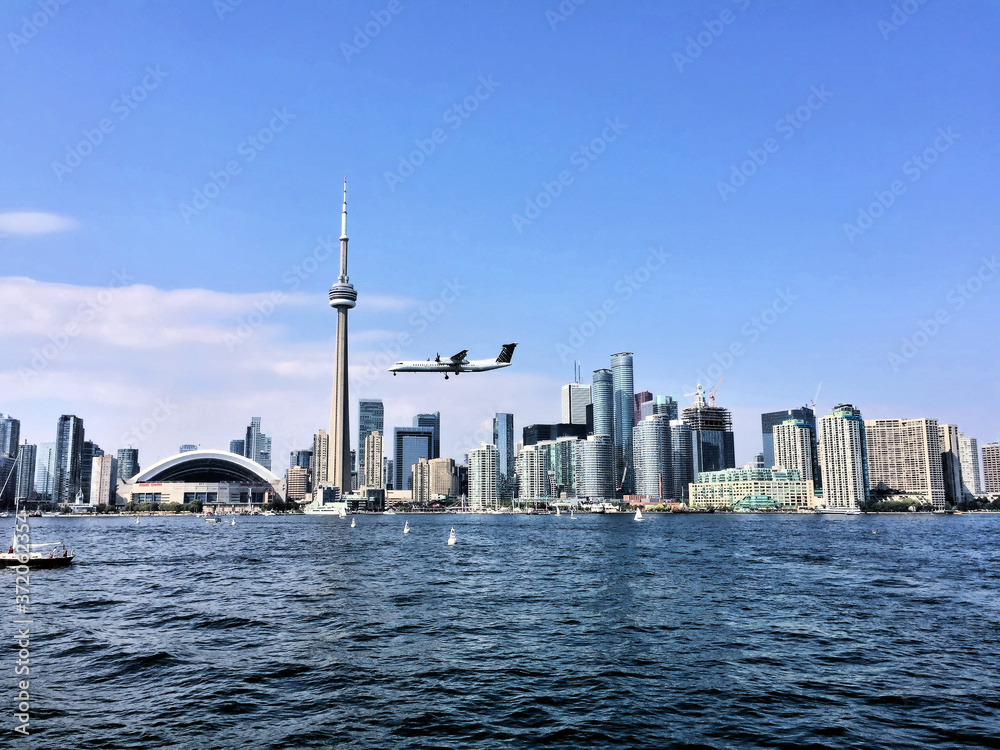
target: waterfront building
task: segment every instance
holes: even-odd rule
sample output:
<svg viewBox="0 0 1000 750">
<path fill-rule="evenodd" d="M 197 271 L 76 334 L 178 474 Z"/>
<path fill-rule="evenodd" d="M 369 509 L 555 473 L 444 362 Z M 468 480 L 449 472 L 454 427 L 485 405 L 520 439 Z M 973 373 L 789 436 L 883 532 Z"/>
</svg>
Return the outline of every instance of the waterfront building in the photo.
<svg viewBox="0 0 1000 750">
<path fill-rule="evenodd" d="M 608 369 L 594 370 L 593 376 L 592 393 L 593 435 L 606 435 L 613 438 L 614 432 L 614 399 L 613 376 L 612 371 Z"/>
<path fill-rule="evenodd" d="M 512 413 L 496 413 L 493 422 L 493 444 L 497 447 L 498 453 L 499 489 L 501 501 L 510 501 L 514 495 L 515 481 L 514 418 Z"/>
<path fill-rule="evenodd" d="M 394 429 L 394 459 L 395 473 L 393 489 L 398 490 L 413 490 L 411 467 L 421 458 L 432 459 L 433 441 L 433 431 L 429 429 L 398 427 Z"/>
<path fill-rule="evenodd" d="M 243 439 L 238 439 L 229 441 L 229 452 L 243 456 L 246 454 L 246 441 Z"/>
<path fill-rule="evenodd" d="M 478 509 L 495 508 L 499 503 L 499 452 L 496 446 L 491 444 L 480 443 L 480 447 L 469 452 L 468 480 L 469 486 L 469 501 L 473 508 Z"/>
<path fill-rule="evenodd" d="M 427 457 L 420 457 L 417 462 L 411 466 L 412 484 L 412 490 L 411 499 L 414 504 L 418 504 L 425 505 L 430 503 L 431 499 L 430 469 Z"/>
<path fill-rule="evenodd" d="M 663 395 L 656 395 L 652 399 L 641 404 L 639 411 L 639 418 L 637 422 L 655 414 L 666 414 L 671 421 L 679 419 L 678 403 L 671 397 Z"/>
<path fill-rule="evenodd" d="M 634 413 L 635 409 L 633 374 L 633 353 L 624 352 L 612 355 L 611 360 L 613 387 L 615 479 L 616 488 L 626 495 L 633 494 L 634 483 L 633 444 Z"/>
<path fill-rule="evenodd" d="M 693 447 L 693 434 L 691 428 L 680 419 L 672 419 L 670 423 L 671 439 L 671 457 L 673 481 L 673 498 L 678 501 L 687 501 L 689 492 L 689 486 L 695 479 L 695 469 Z"/>
<path fill-rule="evenodd" d="M 359 454 L 359 461 L 357 469 L 359 477 L 368 477 L 367 465 L 367 456 L 364 448 L 367 438 L 371 433 L 376 432 L 383 436 L 385 435 L 384 418 L 384 405 L 381 399 L 359 399 L 358 406 L 358 438 L 357 443 Z M 381 480 L 374 484 L 369 485 L 365 482 L 366 486 L 377 487 L 382 486 Z M 381 472 L 381 460 L 375 471 Z"/>
<path fill-rule="evenodd" d="M 812 451 L 814 476 L 819 474 L 817 450 L 815 446 L 818 442 L 817 424 L 814 410 L 805 406 L 796 408 L 761 414 L 762 438 L 765 468 L 772 468 L 776 463 L 773 436 L 773 428 L 789 420 L 800 420 L 810 427 L 814 446 Z"/>
<path fill-rule="evenodd" d="M 559 423 L 557 424 L 535 424 L 524 427 L 522 433 L 523 440 L 521 443 L 522 447 L 546 441 L 555 441 L 561 438 L 570 437 L 578 439 L 586 439 L 587 433 L 585 425 Z"/>
<path fill-rule="evenodd" d="M 565 436 L 554 440 L 539 442 L 534 445 L 546 448 L 549 456 L 550 491 L 552 496 L 572 498 L 576 496 L 576 446 L 580 439 L 572 436 Z"/>
<path fill-rule="evenodd" d="M 576 440 L 576 497 L 602 501 L 615 497 L 614 469 L 613 437 L 609 435 L 593 435 L 584 440 Z"/>
<path fill-rule="evenodd" d="M 674 498 L 672 443 L 669 414 L 652 414 L 641 421 L 633 428 L 633 458 L 635 465 L 635 495 L 648 498 Z"/>
<path fill-rule="evenodd" d="M 976 438 L 970 438 L 959 432 L 958 442 L 963 488 L 966 493 L 973 496 L 978 496 L 983 493 L 983 487 L 979 461 L 978 442 Z"/>
<path fill-rule="evenodd" d="M 692 508 L 709 509 L 759 510 L 763 509 L 786 510 L 812 509 L 816 503 L 813 481 L 802 479 L 797 469 L 753 469 L 731 469 L 713 472 L 700 472 L 697 479 L 689 488 L 690 504 Z"/>
<path fill-rule="evenodd" d="M 516 461 L 516 473 L 518 481 L 518 491 L 520 499 L 544 499 L 552 496 L 549 473 L 550 469 L 550 458 L 548 449 L 546 444 L 537 444 L 524 447 L 518 454 Z"/>
<path fill-rule="evenodd" d="M 89 504 L 96 506 L 102 504 L 106 504 L 113 507 L 117 504 L 118 470 L 118 459 L 110 455 L 96 455 L 92 458 L 90 497 Z"/>
<path fill-rule="evenodd" d="M 299 502 L 305 499 L 311 490 L 310 483 L 310 472 L 308 466 L 292 465 L 288 469 L 286 481 L 286 500 Z"/>
<path fill-rule="evenodd" d="M 984 444 L 982 448 L 983 476 L 984 489 L 987 494 L 995 494 L 1000 493 L 1000 442 L 994 443 Z"/>
<path fill-rule="evenodd" d="M 92 479 L 93 458 L 97 456 L 104 456 L 104 451 L 92 441 L 85 440 L 82 446 L 81 457 L 80 491 L 83 493 L 83 504 L 91 504 L 90 495 Z"/>
<path fill-rule="evenodd" d="M 938 431 L 941 455 L 942 475 L 945 491 L 945 499 L 947 504 L 957 505 L 964 500 L 964 490 L 959 441 L 959 430 L 957 425 L 944 424 L 938 426 Z"/>
<path fill-rule="evenodd" d="M 430 476 L 430 494 L 432 498 L 445 497 L 458 497 L 460 494 L 457 468 L 453 459 L 449 458 L 439 458 L 428 461 Z"/>
<path fill-rule="evenodd" d="M 384 485 L 387 492 L 394 490 L 394 482 L 395 478 L 394 467 L 394 460 L 387 457 L 384 460 Z"/>
<path fill-rule="evenodd" d="M 34 481 L 36 470 L 37 446 L 28 444 L 26 440 L 19 446 L 18 452 L 15 497 L 16 502 L 26 502 L 34 499 Z"/>
<path fill-rule="evenodd" d="M 591 405 L 591 386 L 579 383 L 570 383 L 561 388 L 561 413 L 560 422 L 587 426 L 587 407 Z"/>
<path fill-rule="evenodd" d="M 824 506 L 831 509 L 860 508 L 869 502 L 869 468 L 865 425 L 860 411 L 850 404 L 841 404 L 834 407 L 833 411 L 819 420 L 819 445 L 820 467 L 824 481 Z"/>
<path fill-rule="evenodd" d="M 871 490 L 892 491 L 899 495 L 933 505 L 935 510 L 944 510 L 946 499 L 938 423 L 936 419 L 888 419 L 868 420 L 864 422 L 867 447 L 868 476 Z"/>
<path fill-rule="evenodd" d="M 75 502 L 77 494 L 81 489 L 82 469 L 81 465 L 85 432 L 83 420 L 73 415 L 61 415 L 57 424 L 56 455 L 53 488 L 53 501 L 60 504 L 70 504 Z"/>
<path fill-rule="evenodd" d="M 57 443 L 41 443 L 38 447 L 36 458 L 36 466 L 34 479 L 35 497 L 38 502 L 49 502 L 53 501 L 57 447 Z"/>
<path fill-rule="evenodd" d="M 693 405 L 684 409 L 681 416 L 682 421 L 691 428 L 692 457 L 696 481 L 698 473 L 702 471 L 718 471 L 735 467 L 735 451 L 731 415 L 728 409 L 707 404 L 704 397 L 704 391 L 699 383 Z"/>
<path fill-rule="evenodd" d="M 804 420 L 792 418 L 773 426 L 773 444 L 774 460 L 770 467 L 765 464 L 764 468 L 797 469 L 802 480 L 815 481 L 814 464 L 815 447 L 813 426 Z"/>
<path fill-rule="evenodd" d="M 364 464 L 364 479 L 363 486 L 371 488 L 384 488 L 383 463 L 384 451 L 382 434 L 377 429 L 368 433 L 363 446 Z"/>
<path fill-rule="evenodd" d="M 329 483 L 329 437 L 326 431 L 321 429 L 313 436 L 312 458 L 313 480 L 313 487 L 316 488 Z"/>
<path fill-rule="evenodd" d="M 0 455 L 6 455 L 16 459 L 18 447 L 20 443 L 20 421 L 6 414 L 0 414 Z"/>
<path fill-rule="evenodd" d="M 118 472 L 118 476 L 121 481 L 128 481 L 140 471 L 138 449 L 129 447 L 117 450 Z"/>
</svg>

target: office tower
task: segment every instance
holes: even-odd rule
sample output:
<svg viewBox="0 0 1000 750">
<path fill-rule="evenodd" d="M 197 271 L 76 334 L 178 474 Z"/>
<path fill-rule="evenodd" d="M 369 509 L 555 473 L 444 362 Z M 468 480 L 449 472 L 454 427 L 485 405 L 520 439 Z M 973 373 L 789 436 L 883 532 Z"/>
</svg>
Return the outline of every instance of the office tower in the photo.
<svg viewBox="0 0 1000 750">
<path fill-rule="evenodd" d="M 469 488 L 469 501 L 473 508 L 480 509 L 497 507 L 499 500 L 499 452 L 496 446 L 491 444 L 480 443 L 481 447 L 470 451 L 469 456 L 468 478 Z"/>
<path fill-rule="evenodd" d="M 638 423 L 633 430 L 633 456 L 635 467 L 635 494 L 643 497 L 660 498 L 674 498 L 673 464 L 670 419 L 668 414 L 650 415 Z"/>
<path fill-rule="evenodd" d="M 594 370 L 592 388 L 593 434 L 614 437 L 614 392 L 612 371 L 608 369 Z"/>
<path fill-rule="evenodd" d="M 294 464 L 289 467 L 286 477 L 286 498 L 291 501 L 300 501 L 304 499 L 310 491 L 309 472 L 309 468 Z"/>
<path fill-rule="evenodd" d="M 24 441 L 19 447 L 17 462 L 18 464 L 16 480 L 15 500 L 21 502 L 29 501 L 34 499 L 34 480 L 36 471 L 37 447 Z"/>
<path fill-rule="evenodd" d="M 394 484 L 395 479 L 394 464 L 394 460 L 387 457 L 384 460 L 384 483 L 386 491 L 395 489 Z"/>
<path fill-rule="evenodd" d="M 975 496 L 982 494 L 983 490 L 981 472 L 980 473 L 978 442 L 976 438 L 971 438 L 959 433 L 958 441 L 963 485 L 966 493 Z"/>
<path fill-rule="evenodd" d="M 244 456 L 246 455 L 246 443 L 244 439 L 239 439 L 237 440 L 231 440 L 229 444 L 229 452 L 239 455 Z"/>
<path fill-rule="evenodd" d="M 533 445 L 540 442 L 554 441 L 566 437 L 570 437 L 578 439 L 586 439 L 587 433 L 585 425 L 560 423 L 558 424 L 535 424 L 524 427 L 522 431 L 522 441 L 523 446 Z"/>
<path fill-rule="evenodd" d="M 829 508 L 857 508 L 867 505 L 869 498 L 869 472 L 866 439 L 866 427 L 859 410 L 848 404 L 841 404 L 834 407 L 832 413 L 823 417 L 819 422 L 820 467 L 824 481 L 824 504 Z"/>
<path fill-rule="evenodd" d="M 114 456 L 101 454 L 94 456 L 92 460 L 90 498 L 90 504 L 95 505 L 105 504 L 115 506 L 116 504 L 118 477 L 118 461 Z"/>
<path fill-rule="evenodd" d="M 881 494 L 888 492 L 914 498 L 924 503 L 932 504 L 935 510 L 944 509 L 946 496 L 943 474 L 938 424 L 936 419 L 881 419 L 864 421 L 870 489 Z"/>
<path fill-rule="evenodd" d="M 329 469 L 329 438 L 325 430 L 320 429 L 314 436 L 312 452 L 313 454 L 312 464 L 313 472 L 313 486 L 318 487 L 322 484 L 327 484 L 329 480 L 328 467 Z"/>
<path fill-rule="evenodd" d="M 983 479 L 985 493 L 992 494 L 1000 493 L 1000 443 L 991 443 L 982 445 Z"/>
<path fill-rule="evenodd" d="M 357 461 L 358 461 L 357 450 L 352 449 L 350 453 L 351 459 L 351 483 L 352 491 L 356 491 L 358 488 Z"/>
<path fill-rule="evenodd" d="M 578 383 L 572 383 L 563 386 L 561 390 L 561 422 L 583 425 L 587 425 L 587 407 L 591 405 L 591 390 L 590 386 Z"/>
<path fill-rule="evenodd" d="M 394 463 L 395 469 L 394 490 L 413 490 L 411 468 L 421 457 L 429 460 L 432 456 L 433 436 L 433 430 L 427 429 L 396 427 L 394 431 Z"/>
<path fill-rule="evenodd" d="M 193 452 L 198 450 L 198 446 L 194 444 L 184 444 L 179 447 L 179 453 Z"/>
<path fill-rule="evenodd" d="M 655 414 L 666 414 L 671 421 L 679 419 L 678 404 L 671 396 L 657 395 L 651 399 L 642 403 L 639 409 L 639 421 Z"/>
<path fill-rule="evenodd" d="M 802 480 L 810 481 L 814 480 L 813 452 L 814 448 L 812 425 L 801 419 L 789 419 L 772 427 L 774 462 L 771 467 L 765 466 L 760 468 L 771 468 L 775 466 L 785 469 L 797 469 Z"/>
<path fill-rule="evenodd" d="M 364 478 L 363 485 L 367 488 L 384 488 L 383 465 L 384 450 L 382 433 L 376 429 L 367 434 L 363 445 L 364 467 Z"/>
<path fill-rule="evenodd" d="M 634 471 L 632 445 L 635 405 L 633 378 L 633 357 L 631 353 L 618 353 L 611 356 L 613 384 L 615 473 L 616 487 L 620 487 L 623 494 L 632 494 L 634 483 Z"/>
<path fill-rule="evenodd" d="M 16 459 L 18 447 L 20 442 L 20 421 L 5 414 L 0 414 L 0 455 L 6 455 Z"/>
<path fill-rule="evenodd" d="M 430 494 L 432 498 L 445 497 L 459 497 L 458 474 L 454 460 L 450 458 L 431 459 L 428 463 L 430 474 Z"/>
<path fill-rule="evenodd" d="M 518 495 L 521 499 L 536 499 L 547 498 L 551 496 L 549 470 L 550 472 L 550 459 L 547 446 L 538 444 L 524 447 L 517 455 L 515 472 L 517 477 Z"/>
<path fill-rule="evenodd" d="M 272 441 L 271 437 L 263 434 L 261 434 L 260 439 L 261 443 L 257 458 L 255 460 L 264 467 L 269 470 L 271 469 L 271 455 Z"/>
<path fill-rule="evenodd" d="M 946 502 L 954 506 L 964 501 L 964 491 L 959 442 L 959 431 L 957 425 L 944 424 L 938 426 L 939 441 L 941 454 L 942 474 L 944 485 Z"/>
<path fill-rule="evenodd" d="M 77 494 L 81 489 L 81 462 L 85 431 L 83 420 L 73 415 L 61 415 L 57 424 L 56 456 L 53 486 L 53 501 L 60 504 L 75 503 Z"/>
<path fill-rule="evenodd" d="M 43 443 L 38 446 L 36 457 L 36 467 L 34 480 L 36 500 L 40 502 L 49 502 L 53 500 L 56 460 L 56 443 Z"/>
<path fill-rule="evenodd" d="M 381 399 L 359 399 L 358 437 L 357 444 L 359 453 L 357 470 L 358 476 L 364 479 L 365 486 L 376 488 L 383 486 L 381 479 L 373 484 L 369 484 L 366 479 L 369 475 L 366 469 L 367 463 L 367 454 L 365 448 L 366 440 L 371 433 L 378 432 L 381 436 L 385 436 L 384 419 L 384 405 Z M 375 472 L 382 472 L 381 458 Z"/>
<path fill-rule="evenodd" d="M 140 469 L 138 453 L 138 450 L 130 447 L 117 450 L 118 474 L 120 480 L 127 482 L 139 473 Z"/>
<path fill-rule="evenodd" d="M 357 293 L 348 278 L 347 190 L 345 177 L 342 216 L 342 230 L 340 240 L 340 273 L 338 279 L 329 292 L 329 303 L 337 312 L 336 345 L 332 404 L 331 409 L 329 481 L 340 489 L 342 496 L 350 492 L 352 485 L 350 465 L 348 338 L 348 311 L 356 306 Z"/>
<path fill-rule="evenodd" d="M 261 431 L 261 417 L 252 417 L 250 425 L 247 427 L 244 445 L 244 456 L 256 462 L 267 469 L 271 469 L 271 438 Z"/>
<path fill-rule="evenodd" d="M 17 461 L 15 457 L 2 454 L 0 457 L 0 508 L 6 510 L 13 507 L 15 502 L 16 486 L 16 475 Z"/>
<path fill-rule="evenodd" d="M 80 489 L 85 504 L 91 504 L 90 492 L 91 494 L 93 461 L 94 457 L 103 456 L 104 452 L 100 447 L 91 441 L 85 440 L 83 443 L 81 452 Z"/>
<path fill-rule="evenodd" d="M 679 419 L 672 419 L 670 423 L 671 437 L 673 484 L 673 498 L 678 501 L 688 500 L 689 490 L 689 485 L 695 481 L 695 475 L 693 445 L 693 434 L 689 426 Z"/>
<path fill-rule="evenodd" d="M 773 436 L 773 428 L 789 420 L 800 420 L 806 423 L 811 431 L 813 446 L 811 453 L 813 466 L 812 473 L 816 486 L 820 486 L 820 476 L 818 454 L 818 436 L 816 419 L 814 409 L 804 406 L 797 408 L 761 414 L 761 418 L 764 461 L 765 468 L 772 468 L 775 464 L 775 458 Z"/>
<path fill-rule="evenodd" d="M 758 452 L 754 457 L 753 468 L 757 468 L 761 469 L 766 468 L 763 452 Z"/>
<path fill-rule="evenodd" d="M 576 489 L 577 497 L 595 500 L 613 499 L 615 493 L 613 438 L 609 435 L 593 435 L 584 440 L 578 440 L 575 446 L 577 451 L 576 460 Z"/>
<path fill-rule="evenodd" d="M 425 414 L 418 414 L 413 420 L 413 428 L 431 430 L 433 435 L 432 442 L 432 454 L 427 458 L 440 458 L 440 412 Z"/>
<path fill-rule="evenodd" d="M 430 482 L 430 470 L 428 459 L 424 457 L 420 457 L 416 463 L 411 466 L 412 484 L 412 490 L 411 499 L 414 504 L 429 504 L 431 499 Z"/>
<path fill-rule="evenodd" d="M 297 466 L 309 469 L 312 465 L 312 449 L 298 449 L 290 452 L 289 459 L 289 467 Z"/>
<path fill-rule="evenodd" d="M 555 440 L 539 441 L 535 445 L 547 451 L 549 464 L 550 492 L 552 497 L 576 497 L 576 446 L 581 438 L 572 437 L 561 437 Z"/>
<path fill-rule="evenodd" d="M 640 422 L 643 417 L 641 412 L 644 404 L 652 402 L 654 397 L 652 393 L 648 391 L 643 391 L 635 394 L 633 399 L 634 403 L 633 414 L 633 424 L 636 425 Z"/>
<path fill-rule="evenodd" d="M 730 412 L 725 408 L 707 404 L 704 397 L 704 391 L 699 383 L 693 406 L 683 409 L 681 420 L 691 428 L 692 440 L 692 456 L 696 481 L 698 471 L 718 471 L 735 467 L 735 451 Z"/>
<path fill-rule="evenodd" d="M 500 500 L 511 500 L 514 495 L 515 478 L 514 419 L 513 414 L 507 413 L 496 413 L 493 422 L 493 443 L 498 449 L 499 495 Z"/>
</svg>

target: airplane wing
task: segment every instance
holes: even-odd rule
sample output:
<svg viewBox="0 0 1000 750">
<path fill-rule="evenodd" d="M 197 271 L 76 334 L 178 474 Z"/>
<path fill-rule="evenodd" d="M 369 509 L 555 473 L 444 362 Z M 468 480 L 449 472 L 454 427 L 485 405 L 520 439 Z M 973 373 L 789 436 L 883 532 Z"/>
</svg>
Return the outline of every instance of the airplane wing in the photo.
<svg viewBox="0 0 1000 750">
<path fill-rule="evenodd" d="M 450 358 L 452 362 L 457 363 L 462 363 L 465 361 L 468 350 L 466 349 L 456 354 Z"/>
</svg>

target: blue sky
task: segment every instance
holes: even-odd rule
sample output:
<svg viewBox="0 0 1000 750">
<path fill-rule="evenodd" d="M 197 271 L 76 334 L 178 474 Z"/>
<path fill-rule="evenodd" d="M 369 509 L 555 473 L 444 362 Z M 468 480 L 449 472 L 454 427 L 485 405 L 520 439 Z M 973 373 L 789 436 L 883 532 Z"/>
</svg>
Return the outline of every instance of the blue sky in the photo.
<svg viewBox="0 0 1000 750">
<path fill-rule="evenodd" d="M 816 400 L 819 412 L 850 400 L 868 417 L 935 417 L 985 441 L 998 436 L 997 354 L 989 333 L 997 308 L 997 187 L 1000 135 L 997 80 L 1000 7 L 981 0 L 912 2 L 902 24 L 891 2 L 812 3 L 747 0 L 708 2 L 362 2 L 71 2 L 52 12 L 36 2 L 8 2 L 1 16 L 0 225 L 1 409 L 22 418 L 28 439 L 49 441 L 59 413 L 78 413 L 101 446 L 114 450 L 166 399 L 177 408 L 139 441 L 144 464 L 186 442 L 223 447 L 255 415 L 275 437 L 276 466 L 328 421 L 334 315 L 325 302 L 336 262 L 313 263 L 318 239 L 338 236 L 341 180 L 349 177 L 351 277 L 361 296 L 351 319 L 355 394 L 385 399 L 389 426 L 407 424 L 416 411 L 443 411 L 443 450 L 457 456 L 486 435 L 483 426 L 494 411 L 514 411 L 518 426 L 558 419 L 558 390 L 579 358 L 586 375 L 620 350 L 635 352 L 637 388 L 683 397 L 700 379 L 710 386 L 726 370 L 718 401 L 734 410 L 740 463 L 760 449 L 759 413 Z M 511 369 L 455 382 L 364 374 L 403 333 L 413 338 L 400 356 L 416 359 L 470 348 L 473 357 L 491 356 L 506 340 L 521 342 Z M 115 278 L 116 292 L 42 368 L 31 359 Z M 276 292 L 285 297 L 242 338 L 238 327 Z M 226 185 L 195 213 L 186 209 L 214 175 Z M 588 316 L 609 300 L 612 314 Z M 457 301 L 434 303 L 458 287 Z"/>
</svg>

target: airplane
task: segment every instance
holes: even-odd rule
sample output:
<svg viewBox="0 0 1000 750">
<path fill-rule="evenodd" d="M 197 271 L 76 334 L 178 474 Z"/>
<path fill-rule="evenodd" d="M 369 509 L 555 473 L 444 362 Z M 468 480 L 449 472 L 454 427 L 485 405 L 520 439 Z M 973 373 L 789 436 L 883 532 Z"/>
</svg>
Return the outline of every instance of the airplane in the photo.
<svg viewBox="0 0 1000 750">
<path fill-rule="evenodd" d="M 469 361 L 466 357 L 468 350 L 464 350 L 449 358 L 441 358 L 439 354 L 434 358 L 423 361 L 401 361 L 394 364 L 389 370 L 394 376 L 399 372 L 445 372 L 445 380 L 449 379 L 449 372 L 457 375 L 464 372 L 480 372 L 498 369 L 510 366 L 513 352 L 518 343 L 511 343 L 503 345 L 500 355 L 495 359 L 490 359 Z"/>
</svg>

